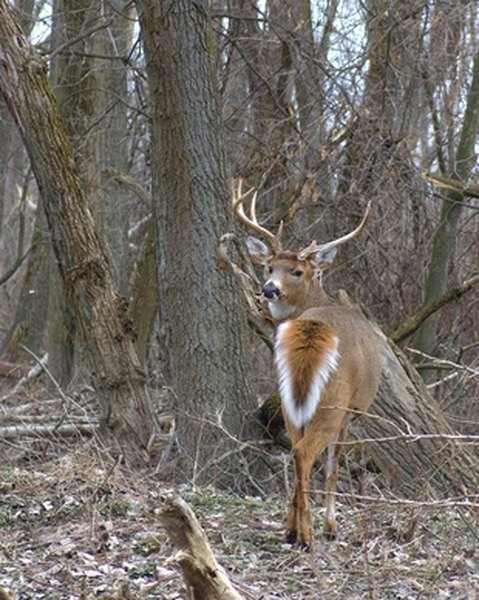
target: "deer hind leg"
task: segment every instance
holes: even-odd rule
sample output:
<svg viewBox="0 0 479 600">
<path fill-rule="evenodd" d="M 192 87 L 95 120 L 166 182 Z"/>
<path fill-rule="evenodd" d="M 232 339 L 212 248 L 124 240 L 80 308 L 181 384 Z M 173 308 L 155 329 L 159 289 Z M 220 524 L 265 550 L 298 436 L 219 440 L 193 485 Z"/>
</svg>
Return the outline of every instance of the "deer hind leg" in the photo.
<svg viewBox="0 0 479 600">
<path fill-rule="evenodd" d="M 339 410 L 329 414 L 327 422 L 328 428 L 320 431 L 315 427 L 309 427 L 302 437 L 295 435 L 290 431 L 290 437 L 293 444 L 293 450 L 295 473 L 295 483 L 287 520 L 286 540 L 291 543 L 295 543 L 312 548 L 313 544 L 312 525 L 309 502 L 310 482 L 312 468 L 317 457 L 334 439 L 340 426 L 343 414 Z"/>
<path fill-rule="evenodd" d="M 312 541 L 312 526 L 309 505 L 309 484 L 311 471 L 313 463 L 305 453 L 301 441 L 293 447 L 293 451 L 295 474 L 295 479 L 294 488 L 290 504 L 287 522 L 286 539 L 289 543 L 298 544 L 309 547 Z"/>
<path fill-rule="evenodd" d="M 346 415 L 342 421 L 341 428 L 327 449 L 327 456 L 325 466 L 325 485 L 326 491 L 325 510 L 323 528 L 323 533 L 326 538 L 331 540 L 335 538 L 337 534 L 336 509 L 336 502 L 337 482 L 339 467 L 339 460 L 342 448 L 341 443 L 346 439 L 349 424 L 351 420 L 350 416 Z"/>
</svg>

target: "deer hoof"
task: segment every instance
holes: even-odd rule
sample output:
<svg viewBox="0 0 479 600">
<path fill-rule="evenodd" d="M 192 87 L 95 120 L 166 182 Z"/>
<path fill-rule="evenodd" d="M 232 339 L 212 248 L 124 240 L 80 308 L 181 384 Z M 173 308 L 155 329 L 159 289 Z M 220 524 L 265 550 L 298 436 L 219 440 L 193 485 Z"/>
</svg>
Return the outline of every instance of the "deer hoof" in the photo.
<svg viewBox="0 0 479 600">
<path fill-rule="evenodd" d="M 328 523 L 324 523 L 323 531 L 323 535 L 326 540 L 331 541 L 335 540 L 337 536 L 337 532 L 338 530 L 336 522 L 332 524 Z"/>
<path fill-rule="evenodd" d="M 304 551 L 308 552 L 312 549 L 312 545 L 311 540 L 307 537 L 302 535 L 294 530 L 287 530 L 285 538 L 286 542 L 292 545 L 295 545 L 299 547 Z"/>
<path fill-rule="evenodd" d="M 296 544 L 298 535 L 296 530 L 292 530 L 288 529 L 286 532 L 285 537 L 285 541 L 290 544 Z"/>
</svg>

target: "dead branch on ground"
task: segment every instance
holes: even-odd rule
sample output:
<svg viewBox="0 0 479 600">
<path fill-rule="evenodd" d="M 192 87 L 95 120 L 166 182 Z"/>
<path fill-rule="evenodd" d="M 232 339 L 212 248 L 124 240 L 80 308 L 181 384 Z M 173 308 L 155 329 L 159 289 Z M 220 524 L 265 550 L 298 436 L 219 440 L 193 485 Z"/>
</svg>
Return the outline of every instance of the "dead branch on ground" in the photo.
<svg viewBox="0 0 479 600">
<path fill-rule="evenodd" d="M 160 519 L 168 534 L 171 542 L 178 552 L 169 560 L 180 567 L 188 590 L 188 597 L 192 600 L 242 600 L 242 596 L 235 590 L 222 567 L 217 563 L 206 536 L 189 506 L 181 498 L 168 497 L 160 514 Z"/>
</svg>

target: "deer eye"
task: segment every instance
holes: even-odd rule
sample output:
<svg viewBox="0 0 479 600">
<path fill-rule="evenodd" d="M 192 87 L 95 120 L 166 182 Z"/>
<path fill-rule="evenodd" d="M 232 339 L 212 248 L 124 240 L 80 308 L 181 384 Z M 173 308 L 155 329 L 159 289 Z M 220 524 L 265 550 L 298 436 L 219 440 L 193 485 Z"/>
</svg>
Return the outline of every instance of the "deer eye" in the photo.
<svg viewBox="0 0 479 600">
<path fill-rule="evenodd" d="M 297 269 L 291 272 L 294 277 L 301 277 L 303 275 L 303 271 L 301 269 Z"/>
<path fill-rule="evenodd" d="M 271 274 L 273 271 L 273 267 L 271 265 L 267 265 L 266 268 L 267 273 Z"/>
</svg>

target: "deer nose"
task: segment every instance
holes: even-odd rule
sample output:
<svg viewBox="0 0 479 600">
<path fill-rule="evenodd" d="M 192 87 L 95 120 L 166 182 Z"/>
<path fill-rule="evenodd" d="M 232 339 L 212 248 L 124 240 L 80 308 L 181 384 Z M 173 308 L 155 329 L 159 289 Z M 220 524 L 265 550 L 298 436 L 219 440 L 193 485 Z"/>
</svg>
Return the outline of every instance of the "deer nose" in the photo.
<svg viewBox="0 0 479 600">
<path fill-rule="evenodd" d="M 265 284 L 262 289 L 262 294 L 265 298 L 270 299 L 279 299 L 280 297 L 280 291 L 274 283 L 270 281 Z"/>
</svg>

